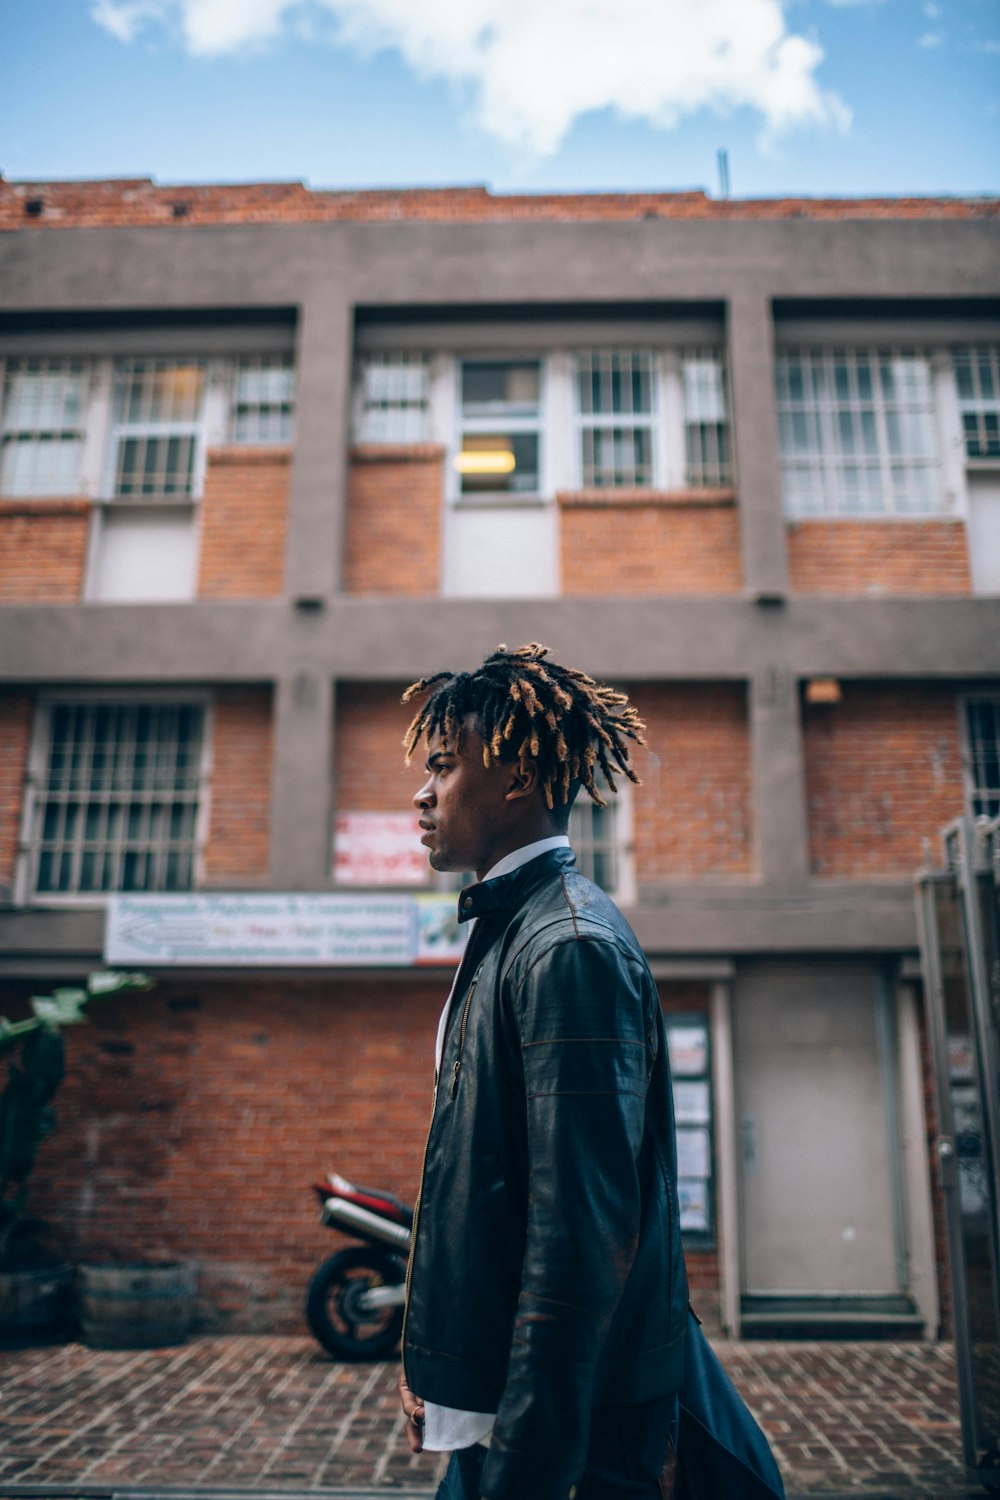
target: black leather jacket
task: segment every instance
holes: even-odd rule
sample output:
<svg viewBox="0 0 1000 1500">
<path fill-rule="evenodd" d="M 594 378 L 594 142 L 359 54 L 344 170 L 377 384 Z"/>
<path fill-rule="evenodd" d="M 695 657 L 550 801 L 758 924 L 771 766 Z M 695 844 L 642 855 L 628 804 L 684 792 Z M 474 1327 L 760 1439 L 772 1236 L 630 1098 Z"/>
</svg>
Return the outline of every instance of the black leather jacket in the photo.
<svg viewBox="0 0 1000 1500">
<path fill-rule="evenodd" d="M 576 871 L 572 851 L 558 847 L 507 875 L 467 889 L 460 899 L 460 917 L 478 917 L 455 986 L 426 1152 L 409 1270 L 403 1357 L 408 1384 L 423 1400 L 498 1415 L 480 1488 L 492 1500 L 564 1500 L 585 1466 L 591 1408 L 639 1403 L 672 1392 L 681 1384 L 687 1289 L 680 1241 L 672 1102 L 664 1025 L 654 982 L 634 935 L 611 901 Z"/>
</svg>

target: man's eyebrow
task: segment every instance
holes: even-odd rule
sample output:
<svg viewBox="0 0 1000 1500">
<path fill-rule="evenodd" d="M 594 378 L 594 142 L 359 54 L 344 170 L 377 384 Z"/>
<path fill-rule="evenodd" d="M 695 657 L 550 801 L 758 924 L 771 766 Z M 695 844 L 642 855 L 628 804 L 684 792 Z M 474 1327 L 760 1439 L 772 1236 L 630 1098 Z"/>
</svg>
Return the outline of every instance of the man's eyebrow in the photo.
<svg viewBox="0 0 1000 1500">
<path fill-rule="evenodd" d="M 448 749 L 439 749 L 432 752 L 428 755 L 425 763 L 426 769 L 431 770 L 435 768 L 438 763 L 445 759 L 455 759 L 455 752 Z"/>
</svg>

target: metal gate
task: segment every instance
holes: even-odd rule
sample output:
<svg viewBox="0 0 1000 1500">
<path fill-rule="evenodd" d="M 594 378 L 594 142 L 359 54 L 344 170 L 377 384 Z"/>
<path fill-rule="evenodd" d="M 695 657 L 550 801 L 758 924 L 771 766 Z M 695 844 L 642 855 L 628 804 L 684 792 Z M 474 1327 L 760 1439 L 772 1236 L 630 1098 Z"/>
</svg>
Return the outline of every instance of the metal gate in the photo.
<svg viewBox="0 0 1000 1500">
<path fill-rule="evenodd" d="M 1000 821 L 960 819 L 946 828 L 942 836 L 944 867 L 917 876 L 916 897 L 938 1120 L 937 1148 L 943 1185 L 965 1462 L 972 1478 L 992 1492 L 1000 1492 Z"/>
</svg>

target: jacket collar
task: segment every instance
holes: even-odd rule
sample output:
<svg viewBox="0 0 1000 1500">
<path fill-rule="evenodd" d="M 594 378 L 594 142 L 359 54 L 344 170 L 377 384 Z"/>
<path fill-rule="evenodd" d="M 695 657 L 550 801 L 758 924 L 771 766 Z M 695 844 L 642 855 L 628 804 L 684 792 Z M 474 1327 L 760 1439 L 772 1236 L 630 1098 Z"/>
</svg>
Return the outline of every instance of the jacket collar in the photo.
<svg viewBox="0 0 1000 1500">
<path fill-rule="evenodd" d="M 538 886 L 564 870 L 575 867 L 575 855 L 570 847 L 558 847 L 536 857 L 509 874 L 471 885 L 462 891 L 458 903 L 458 919 L 460 923 L 496 912 L 517 909 Z"/>
</svg>

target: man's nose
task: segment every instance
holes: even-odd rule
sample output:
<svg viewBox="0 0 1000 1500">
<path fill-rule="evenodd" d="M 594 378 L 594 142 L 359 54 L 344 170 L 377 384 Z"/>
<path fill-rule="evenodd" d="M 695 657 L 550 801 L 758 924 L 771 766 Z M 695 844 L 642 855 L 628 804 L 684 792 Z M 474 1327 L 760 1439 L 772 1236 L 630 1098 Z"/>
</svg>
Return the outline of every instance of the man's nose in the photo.
<svg viewBox="0 0 1000 1500">
<path fill-rule="evenodd" d="M 423 810 L 430 807 L 433 803 L 434 798 L 430 782 L 428 781 L 418 791 L 413 797 L 413 801 L 418 810 Z"/>
</svg>

